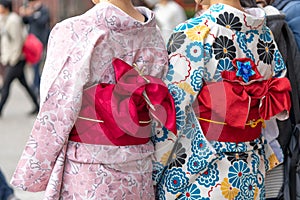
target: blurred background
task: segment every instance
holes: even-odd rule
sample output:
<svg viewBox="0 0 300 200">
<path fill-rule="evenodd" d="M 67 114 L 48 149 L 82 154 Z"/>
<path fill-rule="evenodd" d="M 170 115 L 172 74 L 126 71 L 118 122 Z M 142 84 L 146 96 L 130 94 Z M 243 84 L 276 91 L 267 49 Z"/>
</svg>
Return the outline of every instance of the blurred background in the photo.
<svg viewBox="0 0 300 200">
<path fill-rule="evenodd" d="M 50 12 L 51 20 L 51 24 L 52 26 L 56 23 L 66 18 L 77 15 L 83 13 L 87 10 L 93 6 L 93 4 L 91 0 L 43 0 L 43 3 L 49 8 Z M 22 6 L 26 1 L 24 0 L 13 0 L 13 6 L 14 10 L 18 13 L 18 8 Z"/>
<path fill-rule="evenodd" d="M 64 19 L 83 13 L 87 10 L 93 6 L 93 4 L 91 0 L 43 0 L 43 3 L 49 8 L 51 15 L 51 26 L 52 26 L 56 23 Z M 195 1 L 193 0 L 174 0 L 179 4 L 185 9 L 187 17 L 189 18 L 195 15 Z M 18 12 L 18 8 L 24 4 L 25 0 L 13 0 L 13 8 L 14 8 L 16 12 Z"/>
</svg>

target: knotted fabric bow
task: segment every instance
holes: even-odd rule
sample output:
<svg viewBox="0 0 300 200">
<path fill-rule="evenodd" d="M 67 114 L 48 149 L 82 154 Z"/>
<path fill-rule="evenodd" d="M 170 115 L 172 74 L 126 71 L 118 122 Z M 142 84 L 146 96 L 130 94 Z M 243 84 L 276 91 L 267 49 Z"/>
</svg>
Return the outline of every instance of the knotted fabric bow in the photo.
<svg viewBox="0 0 300 200">
<path fill-rule="evenodd" d="M 215 119 L 212 120 L 224 122 L 228 125 L 239 128 L 244 128 L 252 109 L 256 109 L 257 114 L 263 119 L 267 120 L 283 111 L 289 111 L 291 106 L 289 93 L 291 89 L 289 81 L 287 78 L 271 78 L 267 80 L 262 80 L 263 77 L 260 75 L 253 61 L 248 58 L 233 59 L 233 63 L 236 68 L 236 71 L 223 71 L 222 74 L 223 81 L 214 83 L 206 83 L 203 87 L 198 97 L 199 103 L 199 114 L 212 112 Z"/>
<path fill-rule="evenodd" d="M 126 145 L 144 143 L 148 141 L 151 134 L 151 120 L 154 118 L 162 123 L 169 130 L 176 134 L 176 115 L 174 101 L 166 86 L 161 79 L 147 75 L 142 75 L 136 69 L 117 57 L 112 63 L 115 71 L 116 84 L 101 83 L 84 91 L 84 95 L 82 109 L 79 115 L 81 117 L 88 118 L 91 111 L 91 106 L 85 106 L 94 104 L 94 108 L 96 117 L 99 122 L 98 124 L 111 142 L 117 145 Z"/>
</svg>

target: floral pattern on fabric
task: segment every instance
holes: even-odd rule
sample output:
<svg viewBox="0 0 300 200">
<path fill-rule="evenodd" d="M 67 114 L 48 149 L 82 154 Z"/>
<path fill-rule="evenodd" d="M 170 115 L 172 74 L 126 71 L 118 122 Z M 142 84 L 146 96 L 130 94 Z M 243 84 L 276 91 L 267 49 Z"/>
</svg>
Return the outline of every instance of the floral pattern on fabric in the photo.
<svg viewBox="0 0 300 200">
<path fill-rule="evenodd" d="M 194 42 L 190 44 L 187 47 L 186 52 L 188 59 L 191 59 L 189 60 L 196 62 L 200 62 L 203 58 L 204 56 L 204 52 L 202 51 L 203 47 L 201 42 Z"/>
<path fill-rule="evenodd" d="M 187 37 L 192 40 L 197 41 L 201 41 L 206 38 L 209 33 L 209 28 L 206 26 L 197 26 L 193 28 L 188 30 L 186 33 Z"/>
<path fill-rule="evenodd" d="M 157 28 L 154 14 L 148 9 L 140 7 L 139 11 L 148 17 L 148 21 L 143 23 L 135 20 L 120 9 L 107 2 L 101 2 L 82 15 L 65 20 L 55 25 L 49 37 L 47 56 L 41 80 L 41 102 L 40 111 L 35 122 L 29 139 L 12 179 L 13 185 L 24 190 L 36 192 L 45 190 L 45 199 L 49 200 L 68 199 L 87 199 L 91 200 L 106 199 L 154 199 L 154 194 L 152 180 L 152 161 L 151 157 L 154 151 L 153 143 L 131 146 L 90 145 L 68 141 L 69 135 L 80 111 L 83 94 L 83 90 L 99 83 L 115 84 L 115 73 L 111 63 L 114 58 L 119 58 L 131 65 L 135 63 L 144 74 L 161 78 L 165 76 L 167 69 L 168 57 L 164 42 Z M 155 138 L 162 142 L 171 137 L 163 132 Z"/>
<path fill-rule="evenodd" d="M 275 68 L 274 67 L 275 77 L 281 77 L 281 75 L 282 71 L 286 70 L 286 66 L 284 62 L 283 58 L 280 53 L 279 50 L 276 50 L 274 54 Z"/>
<path fill-rule="evenodd" d="M 208 141 L 202 130 L 195 112 L 192 107 L 206 82 L 218 82 L 223 80 L 222 73 L 226 71 L 235 74 L 237 70 L 235 60 L 251 60 L 251 65 L 239 63 L 241 77 L 234 76 L 233 80 L 245 83 L 242 77 L 250 82 L 254 79 L 267 79 L 272 76 L 285 77 L 286 69 L 280 62 L 282 58 L 278 51 L 269 28 L 265 26 L 265 12 L 259 8 L 255 9 L 255 15 L 248 14 L 224 4 L 214 4 L 205 13 L 198 17 L 189 20 L 175 28 L 173 35 L 179 34 L 186 34 L 186 38 L 175 51 L 169 51 L 170 74 L 166 81 L 172 95 L 175 100 L 178 116 L 177 123 L 180 124 L 178 131 L 178 137 L 174 138 L 169 131 L 169 140 L 156 143 L 155 162 L 161 163 L 155 171 L 157 175 L 155 181 L 159 199 L 197 199 L 201 200 L 218 199 L 238 200 L 243 199 L 265 199 L 264 181 L 266 172 L 280 163 L 268 143 L 262 136 L 252 141 L 242 142 L 221 142 L 216 140 Z M 168 158 L 173 157 L 171 152 L 178 151 L 176 145 L 185 149 L 185 162 L 180 161 L 182 166 L 178 167 L 168 162 Z M 202 36 L 207 29 L 209 33 Z M 249 65 L 257 67 L 248 69 Z M 162 173 L 158 172 L 162 168 Z M 254 75 L 251 69 L 255 71 Z"/>
<path fill-rule="evenodd" d="M 265 42 L 261 40 L 259 40 L 259 43 L 257 45 L 257 51 L 259 55 L 259 59 L 263 61 L 263 62 L 267 64 L 271 64 L 271 63 L 273 60 L 274 55 L 275 47 L 274 43 L 270 42 Z"/>
<path fill-rule="evenodd" d="M 180 142 L 176 147 L 173 154 L 172 153 L 171 158 L 172 158 L 170 162 L 169 168 L 176 167 L 182 167 L 183 164 L 185 164 L 185 160 L 187 156 L 186 152 L 185 154 L 185 149 Z"/>
<path fill-rule="evenodd" d="M 220 81 L 222 80 L 221 73 L 223 71 L 233 71 L 234 69 L 233 65 L 230 59 L 227 58 L 219 60 L 217 67 L 216 72 L 214 75 L 213 79 L 217 80 L 215 81 Z"/>
<path fill-rule="evenodd" d="M 177 32 L 179 33 L 176 33 L 171 36 L 167 45 L 167 49 L 169 53 L 175 52 L 176 50 L 180 48 L 182 44 L 183 44 L 186 37 L 186 35 L 181 32 Z"/>
<path fill-rule="evenodd" d="M 225 36 L 221 36 L 217 38 L 213 45 L 215 57 L 215 59 L 219 60 L 219 59 L 228 57 L 228 58 L 232 60 L 233 59 L 236 57 L 236 49 L 232 40 Z"/>
<path fill-rule="evenodd" d="M 220 14 L 218 18 L 217 19 L 217 23 L 228 28 L 239 31 L 241 30 L 242 23 L 241 23 L 239 18 L 232 13 L 224 12 L 224 14 Z"/>
</svg>

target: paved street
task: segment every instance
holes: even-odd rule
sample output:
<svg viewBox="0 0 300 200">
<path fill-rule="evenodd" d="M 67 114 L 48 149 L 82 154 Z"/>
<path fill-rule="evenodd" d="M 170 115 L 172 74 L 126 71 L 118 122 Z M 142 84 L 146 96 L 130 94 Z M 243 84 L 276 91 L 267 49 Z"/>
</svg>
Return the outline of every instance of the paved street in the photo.
<svg viewBox="0 0 300 200">
<path fill-rule="evenodd" d="M 28 95 L 17 80 L 15 80 L 12 86 L 10 95 L 2 114 L 2 118 L 0 120 L 0 137 L 1 135 L 0 144 L 0 166 L 2 170 L 8 181 L 9 181 L 15 169 L 17 163 L 23 150 L 25 144 L 29 136 L 30 131 L 33 125 L 34 117 L 28 117 L 28 113 L 33 109 L 33 105 L 30 100 Z M 19 190 L 15 189 L 15 195 L 22 200 L 43 200 L 43 192 L 39 193 L 34 193 L 26 192 Z"/>
</svg>

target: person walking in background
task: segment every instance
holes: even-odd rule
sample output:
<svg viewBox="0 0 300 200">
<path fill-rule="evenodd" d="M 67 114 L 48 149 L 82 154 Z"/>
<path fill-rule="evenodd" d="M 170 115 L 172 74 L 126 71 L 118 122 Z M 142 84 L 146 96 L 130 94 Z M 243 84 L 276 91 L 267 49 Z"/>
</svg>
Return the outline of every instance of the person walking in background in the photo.
<svg viewBox="0 0 300 200">
<path fill-rule="evenodd" d="M 5 67 L 1 62 L 0 64 L 0 94 L 1 92 L 2 86 L 4 81 L 4 77 L 6 65 Z M 1 56 L 1 51 L 0 53 L 0 58 Z M 0 42 L 1 44 L 1 40 Z"/>
<path fill-rule="evenodd" d="M 9 95 L 10 87 L 12 82 L 17 78 L 27 92 L 29 94 L 34 105 L 34 109 L 28 114 L 36 114 L 39 109 L 39 105 L 36 97 L 29 87 L 26 80 L 24 72 L 24 68 L 26 63 L 24 57 L 22 53 L 22 49 L 25 36 L 24 35 L 24 28 L 23 23 L 21 17 L 12 11 L 12 2 L 9 0 L 0 0 L 0 13 L 1 45 L 1 60 L 0 60 L 3 65 L 7 66 L 4 77 L 4 81 L 3 86 L 1 91 L 0 112 L 0 116 L 1 116 L 5 104 Z"/>
<path fill-rule="evenodd" d="M 152 182 L 152 161 L 151 156 L 155 150 L 150 140 L 152 122 L 156 119 L 150 118 L 149 109 L 154 106 L 155 101 L 159 105 L 170 104 L 169 108 L 170 112 L 165 117 L 175 125 L 175 112 L 173 100 L 161 79 L 166 74 L 168 61 L 168 57 L 164 42 L 157 27 L 153 12 L 145 7 L 134 7 L 131 0 L 92 0 L 96 5 L 82 15 L 67 19 L 55 25 L 50 34 L 45 64 L 41 78 L 41 109 L 34 123 L 31 134 L 11 181 L 12 185 L 27 191 L 36 192 L 45 190 L 45 199 L 154 199 L 154 192 Z M 151 112 L 160 110 L 151 108 Z"/>
<path fill-rule="evenodd" d="M 156 184 L 158 199 L 219 199 L 248 199 L 265 199 L 265 174 L 284 160 L 281 154 L 275 154 L 269 143 L 262 135 L 267 120 L 274 117 L 281 120 L 287 119 L 291 105 L 289 93 L 291 89 L 289 80 L 285 78 L 286 68 L 270 30 L 266 25 L 265 12 L 260 8 L 243 8 L 239 0 L 210 0 L 211 5 L 209 9 L 199 17 L 193 18 L 177 26 L 170 38 L 167 48 L 169 55 L 169 71 L 166 77 L 166 82 L 175 101 L 177 118 L 178 137 L 174 138 L 168 131 L 164 131 L 161 137 L 155 137 L 156 149 L 153 178 Z"/>
<path fill-rule="evenodd" d="M 50 30 L 50 14 L 48 8 L 43 4 L 42 0 L 29 0 L 19 9 L 19 13 L 22 17 L 24 23 L 29 26 L 29 33 L 31 33 L 35 35 L 42 43 L 45 50 L 46 48 L 49 34 Z M 41 64 L 43 57 L 43 55 L 41 59 L 41 60 L 36 63 L 32 65 L 34 71 L 33 82 L 31 87 L 32 89 L 35 93 L 37 96 L 39 93 L 40 80 L 41 68 Z"/>
<path fill-rule="evenodd" d="M 273 4 L 272 5 L 276 7 L 279 10 L 283 12 L 286 16 L 286 18 L 285 18 L 288 24 L 293 32 L 295 36 L 296 41 L 298 46 L 299 52 L 300 50 L 300 14 L 299 16 L 300 10 L 300 0 L 275 0 Z"/>
<path fill-rule="evenodd" d="M 168 40 L 172 32 L 176 25 L 183 22 L 187 19 L 187 17 L 183 8 L 176 2 L 172 0 L 159 0 L 159 1 L 155 6 L 153 10 L 154 11 L 157 22 L 158 25 L 161 31 L 161 33 L 166 43 L 167 43 Z"/>
</svg>

